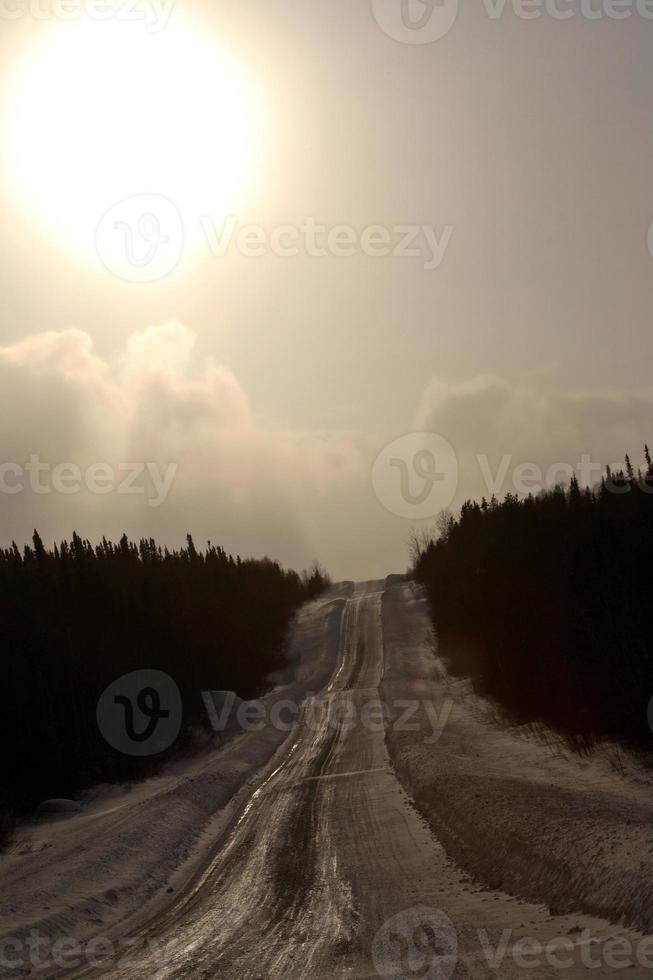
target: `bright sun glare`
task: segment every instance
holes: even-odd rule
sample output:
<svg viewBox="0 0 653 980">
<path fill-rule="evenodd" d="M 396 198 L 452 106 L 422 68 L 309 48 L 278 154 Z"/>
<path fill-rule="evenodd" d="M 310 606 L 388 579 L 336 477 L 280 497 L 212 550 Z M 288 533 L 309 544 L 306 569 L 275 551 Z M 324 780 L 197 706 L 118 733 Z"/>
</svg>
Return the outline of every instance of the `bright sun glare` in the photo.
<svg viewBox="0 0 653 980">
<path fill-rule="evenodd" d="M 227 52 L 190 25 L 171 24 L 161 33 L 149 34 L 140 23 L 87 21 L 49 26 L 20 62 L 11 85 L 4 141 L 10 178 L 23 199 L 56 234 L 72 245 L 93 246 L 95 228 L 105 212 L 123 198 L 138 194 L 161 194 L 171 199 L 188 223 L 199 229 L 199 215 L 209 214 L 216 220 L 240 206 L 245 191 L 251 187 L 259 154 L 261 112 L 255 84 Z"/>
</svg>

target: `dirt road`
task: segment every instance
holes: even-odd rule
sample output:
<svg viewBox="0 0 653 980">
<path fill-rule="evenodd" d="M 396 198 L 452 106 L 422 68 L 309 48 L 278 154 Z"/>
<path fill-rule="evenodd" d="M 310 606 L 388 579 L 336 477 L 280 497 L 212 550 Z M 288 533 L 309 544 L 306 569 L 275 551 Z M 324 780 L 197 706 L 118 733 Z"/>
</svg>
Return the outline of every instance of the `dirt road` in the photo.
<svg viewBox="0 0 653 980">
<path fill-rule="evenodd" d="M 262 773 L 256 787 L 219 844 L 211 864 L 167 911 L 132 938 L 117 960 L 75 975 L 109 975 L 117 980 L 132 978 L 310 978 L 385 977 L 394 978 L 615 976 L 615 942 L 629 943 L 633 957 L 642 937 L 596 919 L 555 915 L 547 908 L 477 886 L 451 862 L 406 795 L 391 767 L 380 710 L 379 690 L 385 667 L 382 607 L 385 584 L 379 581 L 359 584 L 342 604 L 338 664 L 327 686 L 302 706 L 299 722 L 273 767 Z M 628 971 L 630 977 L 650 976 L 653 971 L 635 961 Z"/>
</svg>

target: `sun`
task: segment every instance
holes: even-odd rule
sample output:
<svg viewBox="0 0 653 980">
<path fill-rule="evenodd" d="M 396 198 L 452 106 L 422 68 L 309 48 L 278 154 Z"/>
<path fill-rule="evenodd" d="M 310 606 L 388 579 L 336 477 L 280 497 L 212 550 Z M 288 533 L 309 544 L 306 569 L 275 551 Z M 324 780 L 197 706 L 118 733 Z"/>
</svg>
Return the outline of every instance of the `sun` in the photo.
<svg viewBox="0 0 653 980">
<path fill-rule="evenodd" d="M 63 245 L 92 248 L 98 223 L 115 203 L 135 195 L 162 195 L 173 203 L 192 236 L 204 214 L 218 219 L 238 210 L 257 177 L 262 147 L 261 92 L 252 77 L 217 40 L 190 23 L 171 22 L 161 33 L 149 33 L 141 22 L 101 21 L 88 20 L 47 26 L 21 59 L 11 79 L 4 117 L 3 145 L 7 175 L 15 191 Z"/>
</svg>

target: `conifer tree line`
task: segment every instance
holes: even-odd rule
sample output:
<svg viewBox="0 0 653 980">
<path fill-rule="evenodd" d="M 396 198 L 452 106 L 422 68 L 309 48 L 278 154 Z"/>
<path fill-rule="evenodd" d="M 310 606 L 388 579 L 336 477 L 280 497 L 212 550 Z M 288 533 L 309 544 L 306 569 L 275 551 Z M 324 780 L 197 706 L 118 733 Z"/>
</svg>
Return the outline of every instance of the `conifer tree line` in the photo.
<svg viewBox="0 0 653 980">
<path fill-rule="evenodd" d="M 184 710 L 182 741 L 199 725 L 207 725 L 201 694 L 203 690 L 235 690 L 243 699 L 258 695 L 269 685 L 270 674 L 286 666 L 285 640 L 290 621 L 301 603 L 322 592 L 329 580 L 317 565 L 301 576 L 271 560 L 241 560 L 210 543 L 205 551 L 197 550 L 190 535 L 181 551 L 164 549 L 151 540 L 92 543 L 76 535 L 48 551 L 36 531 L 31 547 L 0 549 L 0 608 L 2 667 L 2 709 L 0 713 L 0 811 L 23 813 L 47 797 L 73 797 L 92 784 L 140 777 L 148 772 L 153 762 L 124 756 L 107 746 L 96 726 L 96 705 L 104 689 L 123 674 L 146 668 L 168 672 L 180 689 Z"/>
<path fill-rule="evenodd" d="M 645 749 L 653 748 L 653 737 L 648 720 L 648 706 L 653 693 L 653 463 L 647 446 L 643 468 L 636 469 L 628 456 L 623 471 L 607 471 L 599 486 L 581 489 L 575 476 L 568 487 L 560 486 L 521 500 L 509 493 L 503 501 L 465 502 L 459 517 L 441 515 L 439 533 L 414 549 L 414 575 L 426 587 L 441 648 L 453 669 L 471 676 L 477 689 L 495 698 L 517 721 L 542 721 L 561 732 L 580 748 L 590 746 L 597 738 L 612 737 Z"/>
</svg>

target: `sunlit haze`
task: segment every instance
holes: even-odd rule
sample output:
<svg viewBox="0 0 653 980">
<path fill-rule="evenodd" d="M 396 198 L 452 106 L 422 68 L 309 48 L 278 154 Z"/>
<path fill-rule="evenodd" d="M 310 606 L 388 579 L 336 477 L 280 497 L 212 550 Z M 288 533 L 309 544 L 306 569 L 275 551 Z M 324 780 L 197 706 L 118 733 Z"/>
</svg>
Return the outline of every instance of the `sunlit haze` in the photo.
<svg viewBox="0 0 653 980">
<path fill-rule="evenodd" d="M 119 20 L 100 21 L 84 20 L 41 28 L 8 80 L 10 94 L 4 132 L 4 144 L 11 181 L 31 215 L 29 220 L 47 222 L 62 249 L 77 245 L 93 249 L 98 216 L 137 189 L 166 195 L 180 209 L 188 224 L 198 226 L 197 215 L 207 213 L 219 220 L 242 207 L 245 194 L 263 166 L 262 109 L 257 99 L 256 82 L 227 50 L 219 35 L 180 17 L 160 33 L 147 33 L 142 23 Z"/>
<path fill-rule="evenodd" d="M 51 466 L 149 462 L 177 473 L 164 503 L 154 508 L 139 495 L 26 491 L 2 496 L 3 539 L 23 541 L 37 524 L 47 542 L 76 530 L 90 538 L 127 531 L 178 544 L 190 530 L 198 541 L 218 540 L 233 552 L 270 555 L 298 568 L 319 557 L 336 577 L 361 578 L 405 567 L 410 529 L 433 521 L 443 495 L 418 506 L 422 476 L 408 458 L 406 508 L 375 482 L 374 461 L 385 451 L 388 480 L 402 477 L 397 462 L 415 433 L 433 433 L 452 445 L 458 469 L 454 510 L 468 497 L 523 490 L 514 468 L 533 463 L 554 478 L 588 454 L 601 465 L 640 453 L 650 435 L 653 267 L 647 236 L 652 219 L 649 24 L 640 17 L 521 18 L 510 5 L 493 17 L 483 5 L 463 5 L 438 39 L 403 29 L 391 0 L 356 4 L 247 2 L 141 5 L 129 20 L 118 3 L 105 16 L 12 16 L 1 23 L 0 135 L 3 164 L 0 369 L 3 459 L 24 465 L 34 453 Z"/>
</svg>

